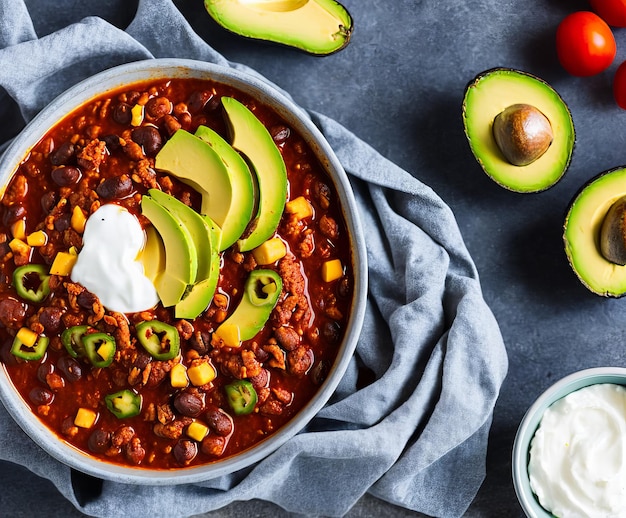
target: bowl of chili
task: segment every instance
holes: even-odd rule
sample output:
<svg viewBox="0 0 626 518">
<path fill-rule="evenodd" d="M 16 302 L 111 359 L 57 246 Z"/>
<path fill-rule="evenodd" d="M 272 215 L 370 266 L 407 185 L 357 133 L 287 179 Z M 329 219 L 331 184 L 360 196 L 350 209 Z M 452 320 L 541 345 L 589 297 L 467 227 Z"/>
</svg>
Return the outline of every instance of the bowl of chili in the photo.
<svg viewBox="0 0 626 518">
<path fill-rule="evenodd" d="M 193 60 L 159 59 L 125 64 L 100 73 L 70 88 L 37 115 L 0 157 L 0 276 L 0 399 L 20 427 L 53 457 L 82 472 L 105 479 L 138 484 L 182 484 L 215 478 L 257 463 L 299 432 L 330 399 L 351 361 L 363 321 L 367 288 L 366 252 L 356 205 L 347 175 L 323 135 L 300 108 L 264 80 L 238 70 Z M 211 156 L 220 172 L 225 168 L 230 176 L 212 177 L 209 187 L 195 174 L 218 175 L 194 162 L 187 173 L 182 163 L 197 153 Z M 233 212 L 249 202 L 252 206 L 237 240 L 225 243 Z M 221 202 L 217 183 L 232 189 L 228 216 L 210 213 Z M 250 175 L 241 177 L 252 185 L 250 193 L 234 180 L 234 162 Z M 183 252 L 194 269 L 191 277 L 180 276 Z M 280 165 L 272 169 L 257 154 L 259 146 Z M 249 127 L 255 127 L 252 149 L 240 143 Z M 272 198 L 280 202 L 277 215 L 266 214 Z M 180 304 L 196 295 L 204 304 Z M 168 219 L 185 228 L 172 232 Z M 251 238 L 268 225 L 263 236 Z"/>
</svg>

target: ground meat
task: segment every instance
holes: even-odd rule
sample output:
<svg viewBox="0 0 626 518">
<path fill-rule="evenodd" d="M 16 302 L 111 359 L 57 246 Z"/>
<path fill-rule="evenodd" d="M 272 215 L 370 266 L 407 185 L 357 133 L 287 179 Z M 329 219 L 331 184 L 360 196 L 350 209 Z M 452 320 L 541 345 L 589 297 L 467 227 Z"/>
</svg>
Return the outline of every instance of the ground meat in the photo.
<svg viewBox="0 0 626 518">
<path fill-rule="evenodd" d="M 124 449 L 124 453 L 127 460 L 133 464 L 138 465 L 142 462 L 146 454 L 146 450 L 142 447 L 140 439 L 137 437 L 133 437 Z"/>
<path fill-rule="evenodd" d="M 289 368 L 289 372 L 297 376 L 303 376 L 309 369 L 313 362 L 313 354 L 309 347 L 301 345 L 287 354 L 287 361 Z"/>
<path fill-rule="evenodd" d="M 77 164 L 87 171 L 99 171 L 100 166 L 106 155 L 106 144 L 104 141 L 97 139 L 93 139 L 77 154 Z"/>
<path fill-rule="evenodd" d="M 262 365 L 258 362 L 255 355 L 253 351 L 247 350 L 241 350 L 241 356 L 245 370 L 245 375 L 241 377 L 249 378 L 256 376 L 260 373 L 262 369 Z"/>
<path fill-rule="evenodd" d="M 319 221 L 319 226 L 320 230 L 324 236 L 332 240 L 337 239 L 339 231 L 339 227 L 335 220 L 331 217 L 323 214 Z"/>
<path fill-rule="evenodd" d="M 24 201 L 25 198 L 28 191 L 28 183 L 26 177 L 18 173 L 14 178 L 7 188 L 7 189 L 2 198 L 2 203 L 6 206 L 11 206 Z"/>
<path fill-rule="evenodd" d="M 272 357 L 266 362 L 269 367 L 271 367 L 283 370 L 286 368 L 285 359 L 285 355 L 282 349 L 276 344 L 271 343 L 263 346 L 263 350 L 268 353 Z"/>
</svg>

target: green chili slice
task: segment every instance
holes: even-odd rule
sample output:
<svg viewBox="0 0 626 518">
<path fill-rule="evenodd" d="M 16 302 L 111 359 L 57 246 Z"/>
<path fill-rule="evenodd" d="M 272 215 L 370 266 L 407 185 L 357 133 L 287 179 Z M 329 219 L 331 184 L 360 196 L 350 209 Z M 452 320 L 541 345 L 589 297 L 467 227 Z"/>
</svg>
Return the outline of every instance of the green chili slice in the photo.
<svg viewBox="0 0 626 518">
<path fill-rule="evenodd" d="M 106 333 L 102 332 L 84 334 L 81 340 L 85 350 L 86 355 L 93 366 L 101 368 L 109 366 L 112 362 L 116 351 L 116 343 L 114 338 Z"/>
<path fill-rule="evenodd" d="M 39 336 L 37 340 L 33 346 L 26 345 L 17 335 L 12 342 L 11 353 L 15 356 L 24 360 L 32 361 L 41 359 L 44 355 L 49 344 L 49 338 L 45 336 Z"/>
<path fill-rule="evenodd" d="M 178 331 L 175 327 L 163 322 L 156 320 L 142 322 L 136 325 L 136 329 L 138 340 L 147 352 L 156 360 L 169 360 L 174 358 L 179 354 L 180 346 L 180 337 Z"/>
<path fill-rule="evenodd" d="M 86 356 L 85 348 L 82 342 L 82 337 L 86 334 L 90 327 L 87 325 L 76 325 L 78 326 L 73 326 L 64 330 L 61 335 L 61 340 L 67 351 L 74 358 L 82 357 Z"/>
<path fill-rule="evenodd" d="M 231 408 L 236 415 L 244 415 L 249 414 L 253 411 L 257 401 L 257 394 L 251 382 L 246 380 L 238 380 L 225 386 L 225 390 L 228 402 Z"/>
<path fill-rule="evenodd" d="M 141 410 L 142 399 L 140 395 L 129 389 L 125 389 L 118 392 L 105 396 L 106 405 L 109 411 L 119 419 L 134 417 L 140 414 Z"/>
<path fill-rule="evenodd" d="M 47 297 L 50 292 L 49 282 L 50 278 L 47 267 L 40 264 L 28 264 L 19 267 L 14 270 L 13 277 L 13 281 L 17 294 L 23 299 L 29 302 L 33 302 L 37 303 L 42 301 Z"/>
</svg>

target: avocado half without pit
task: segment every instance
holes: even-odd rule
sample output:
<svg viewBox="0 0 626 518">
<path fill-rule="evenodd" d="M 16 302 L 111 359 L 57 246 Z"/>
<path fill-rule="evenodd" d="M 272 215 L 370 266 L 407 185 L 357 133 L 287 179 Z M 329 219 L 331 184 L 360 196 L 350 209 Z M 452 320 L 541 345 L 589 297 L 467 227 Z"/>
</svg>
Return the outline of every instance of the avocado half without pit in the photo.
<svg viewBox="0 0 626 518">
<path fill-rule="evenodd" d="M 481 73 L 466 86 L 463 104 L 463 116 L 464 130 L 472 152 L 486 174 L 499 185 L 512 191 L 523 193 L 538 192 L 549 188 L 559 181 L 569 166 L 575 142 L 575 131 L 569 108 L 557 92 L 543 80 L 526 72 L 505 68 L 494 68 Z"/>
<path fill-rule="evenodd" d="M 587 183 L 571 201 L 565 220 L 563 235 L 566 255 L 573 270 L 584 286 L 597 295 L 609 297 L 622 297 L 626 291 L 626 167 L 619 167 L 602 173 Z"/>
<path fill-rule="evenodd" d="M 302 51 L 315 55 L 327 55 L 339 51 L 349 43 L 353 28 L 353 19 L 344 6 L 335 0 L 205 0 L 204 5 L 210 16 L 222 27 L 236 34 L 246 37 L 275 43 L 296 48 Z"/>
</svg>

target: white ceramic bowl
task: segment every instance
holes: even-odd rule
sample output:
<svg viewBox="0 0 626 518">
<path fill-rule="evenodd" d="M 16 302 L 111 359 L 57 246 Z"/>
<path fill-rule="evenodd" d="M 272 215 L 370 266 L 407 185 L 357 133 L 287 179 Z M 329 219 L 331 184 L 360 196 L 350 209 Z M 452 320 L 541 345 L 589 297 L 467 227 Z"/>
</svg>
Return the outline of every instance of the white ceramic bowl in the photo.
<svg viewBox="0 0 626 518">
<path fill-rule="evenodd" d="M 546 409 L 558 400 L 575 391 L 591 385 L 606 383 L 626 385 L 626 368 L 612 367 L 599 367 L 578 371 L 567 376 L 554 384 L 538 397 L 534 404 L 529 408 L 521 422 L 514 443 L 512 457 L 512 473 L 515 490 L 521 507 L 529 518 L 553 518 L 552 514 L 546 511 L 539 503 L 530 486 L 528 471 L 529 451 L 531 442 Z"/>
<path fill-rule="evenodd" d="M 62 94 L 36 116 L 10 145 L 0 160 L 0 191 L 6 186 L 13 173 L 35 143 L 39 141 L 50 127 L 69 112 L 97 95 L 125 85 L 158 78 L 208 78 L 235 88 L 274 108 L 292 128 L 302 135 L 334 182 L 339 197 L 350 236 L 353 260 L 354 290 L 351 315 L 335 362 L 314 398 L 287 424 L 267 439 L 241 454 L 211 464 L 171 471 L 130 468 L 99 461 L 80 452 L 55 436 L 40 422 L 14 388 L 4 368 L 0 364 L 0 398 L 8 411 L 20 426 L 32 439 L 52 456 L 75 469 L 100 478 L 127 483 L 159 485 L 190 483 L 211 479 L 242 469 L 262 459 L 274 451 L 304 427 L 325 404 L 335 390 L 353 355 L 363 322 L 367 290 L 367 257 L 356 205 L 349 181 L 346 174 L 327 141 L 303 111 L 289 99 L 263 80 L 237 70 L 203 62 L 177 59 L 157 59 L 130 63 L 107 70 L 83 81 Z"/>
</svg>

